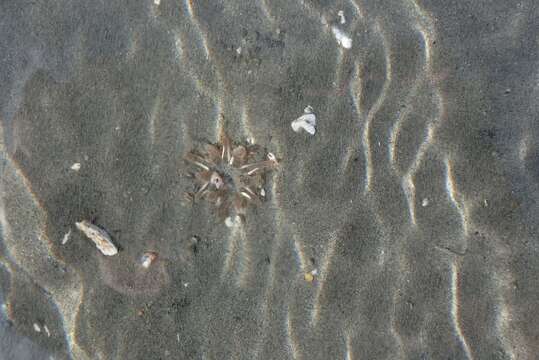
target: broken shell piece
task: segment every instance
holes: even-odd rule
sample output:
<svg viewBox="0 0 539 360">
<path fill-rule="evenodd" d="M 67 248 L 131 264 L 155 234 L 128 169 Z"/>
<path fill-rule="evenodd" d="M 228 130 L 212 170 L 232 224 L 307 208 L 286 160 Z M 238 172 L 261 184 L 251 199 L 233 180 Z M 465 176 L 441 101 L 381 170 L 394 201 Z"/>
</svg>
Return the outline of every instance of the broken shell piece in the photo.
<svg viewBox="0 0 539 360">
<path fill-rule="evenodd" d="M 225 219 L 225 225 L 230 228 L 237 226 L 241 224 L 241 218 L 242 217 L 238 216 L 230 217 L 230 216 Z"/>
<path fill-rule="evenodd" d="M 118 253 L 117 247 L 113 244 L 109 235 L 104 230 L 89 222 L 85 220 L 80 222 L 76 222 L 76 227 L 85 234 L 88 238 L 92 240 L 96 246 L 104 255 L 108 256 L 112 256 Z"/>
<path fill-rule="evenodd" d="M 312 113 L 313 109 L 311 106 L 307 106 L 304 110 L 304 114 L 292 122 L 291 125 L 292 129 L 296 132 L 299 132 L 302 128 L 310 134 L 314 135 L 316 131 L 315 127 L 316 125 L 316 116 Z"/>
<path fill-rule="evenodd" d="M 346 22 L 345 15 L 344 17 L 344 12 L 345 11 L 342 10 L 338 11 L 338 15 L 340 19 L 340 23 L 343 24 L 347 23 Z"/>
<path fill-rule="evenodd" d="M 350 49 L 352 45 L 352 39 L 336 27 L 332 27 L 332 31 L 338 43 L 338 44 L 347 49 Z"/>
<path fill-rule="evenodd" d="M 71 235 L 71 228 L 63 237 L 61 243 L 63 245 L 65 245 L 68 241 Z"/>
<path fill-rule="evenodd" d="M 277 162 L 277 158 L 276 157 L 273 153 L 269 152 L 267 155 L 267 157 L 270 161 Z"/>
<path fill-rule="evenodd" d="M 141 263 L 144 268 L 149 268 L 152 263 L 157 259 L 158 255 L 156 252 L 148 251 L 150 252 L 145 252 L 141 258 Z"/>
</svg>

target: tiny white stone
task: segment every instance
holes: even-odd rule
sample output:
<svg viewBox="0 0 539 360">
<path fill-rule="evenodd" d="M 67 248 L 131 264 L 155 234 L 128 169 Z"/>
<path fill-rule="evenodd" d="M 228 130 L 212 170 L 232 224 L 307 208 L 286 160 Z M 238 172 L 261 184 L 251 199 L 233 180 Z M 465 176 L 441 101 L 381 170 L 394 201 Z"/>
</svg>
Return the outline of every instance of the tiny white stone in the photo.
<svg viewBox="0 0 539 360">
<path fill-rule="evenodd" d="M 316 116 L 312 113 L 314 109 L 310 106 L 307 106 L 304 110 L 304 114 L 292 122 L 291 125 L 293 131 L 298 132 L 302 129 L 309 133 L 309 134 L 314 135 L 316 131 L 315 127 L 316 125 Z"/>
<path fill-rule="evenodd" d="M 34 330 L 39 333 L 40 331 L 41 333 L 41 327 L 36 323 L 34 323 L 33 326 Z"/>
<path fill-rule="evenodd" d="M 227 217 L 225 220 L 225 225 L 230 228 L 234 227 L 235 226 L 240 224 L 241 220 L 239 216 L 234 216 L 236 217 Z"/>
<path fill-rule="evenodd" d="M 159 5 L 161 0 L 154 0 L 154 4 L 157 5 Z"/>
<path fill-rule="evenodd" d="M 260 191 L 260 195 L 263 197 L 265 197 L 266 194 L 264 189 L 263 187 Z"/>
<path fill-rule="evenodd" d="M 314 276 L 318 275 L 318 269 L 313 269 L 311 272 L 312 275 Z"/>
<path fill-rule="evenodd" d="M 149 268 L 149 267 L 151 263 L 151 259 L 149 257 L 145 257 L 144 259 L 143 257 L 142 266 L 145 268 Z"/>
<path fill-rule="evenodd" d="M 240 55 L 242 51 L 242 47 L 241 46 L 237 48 L 236 51 L 237 54 Z"/>
<path fill-rule="evenodd" d="M 352 45 L 352 40 L 351 38 L 336 27 L 332 27 L 332 31 L 338 43 L 343 47 L 347 49 L 350 49 Z"/>
<path fill-rule="evenodd" d="M 430 201 L 426 198 L 425 197 L 422 201 L 422 206 L 424 207 L 428 206 L 429 202 Z"/>
<path fill-rule="evenodd" d="M 62 239 L 61 244 L 64 245 L 67 243 L 71 235 L 72 230 L 70 229 L 64 236 Z"/>
<path fill-rule="evenodd" d="M 81 164 L 77 162 L 78 163 L 74 163 L 70 168 L 75 171 L 79 171 L 81 167 Z"/>
<path fill-rule="evenodd" d="M 345 11 L 342 10 L 338 11 L 338 15 L 340 18 L 340 22 L 341 24 L 345 24 L 346 22 L 346 20 L 344 16 L 344 12 Z"/>
<path fill-rule="evenodd" d="M 44 326 L 44 330 L 48 338 L 49 337 L 50 337 L 51 334 L 47 326 L 45 324 Z"/>
</svg>

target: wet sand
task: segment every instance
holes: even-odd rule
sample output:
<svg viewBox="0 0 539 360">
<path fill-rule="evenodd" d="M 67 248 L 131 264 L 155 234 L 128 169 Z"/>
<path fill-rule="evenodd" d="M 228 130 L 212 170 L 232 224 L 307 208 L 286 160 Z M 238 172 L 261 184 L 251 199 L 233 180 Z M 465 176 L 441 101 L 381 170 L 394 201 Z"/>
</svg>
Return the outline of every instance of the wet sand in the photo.
<svg viewBox="0 0 539 360">
<path fill-rule="evenodd" d="M 0 53 L 5 54 L 0 72 L 0 295 L 0 359 L 535 359 L 539 349 L 537 321 L 539 265 L 538 246 L 539 155 L 537 36 L 538 7 L 531 0 L 517 3 L 470 1 L 449 4 L 439 1 L 255 1 L 213 2 L 153 0 L 136 2 L 59 1 L 52 4 L 5 2 L 0 5 Z M 247 210 L 245 223 L 228 226 L 218 218 L 207 201 L 186 202 L 184 192 L 193 191 L 192 168 L 182 157 L 191 150 L 216 142 L 224 129 L 236 144 L 256 144 L 281 159 L 277 170 L 265 175 L 264 202 Z M 105 257 L 74 224 L 86 219 L 108 232 L 119 253 Z M 292 131 L 291 124 L 310 105 L 316 117 L 316 135 Z M 146 269 L 140 259 L 146 251 L 159 254 Z"/>
</svg>

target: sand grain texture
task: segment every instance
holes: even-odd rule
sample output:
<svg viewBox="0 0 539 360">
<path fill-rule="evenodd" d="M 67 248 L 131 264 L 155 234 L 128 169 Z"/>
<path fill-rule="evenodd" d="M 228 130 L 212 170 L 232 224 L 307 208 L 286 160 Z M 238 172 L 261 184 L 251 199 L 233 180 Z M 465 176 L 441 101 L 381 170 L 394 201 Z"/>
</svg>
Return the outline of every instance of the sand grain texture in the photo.
<svg viewBox="0 0 539 360">
<path fill-rule="evenodd" d="M 539 193 L 539 88 L 537 28 L 539 9 L 532 0 L 512 4 L 502 1 L 338 1 L 286 0 L 226 1 L 162 0 L 89 2 L 64 0 L 52 3 L 3 1 L 0 5 L 0 52 L 2 56 L 0 98 L 0 293 L 0 359 L 216 359 L 535 359 L 539 349 L 536 309 L 539 305 L 538 207 Z M 225 226 L 204 202 L 187 205 L 182 195 L 193 188 L 183 156 L 192 149 L 217 141 L 222 126 L 236 142 L 256 144 L 279 157 L 279 170 L 266 175 L 263 204 L 248 210 L 245 225 Z M 72 225 L 84 218 L 107 230 L 119 252 L 106 258 Z M 290 128 L 308 103 L 316 112 L 316 136 Z M 157 254 L 145 267 L 144 254 Z"/>
</svg>

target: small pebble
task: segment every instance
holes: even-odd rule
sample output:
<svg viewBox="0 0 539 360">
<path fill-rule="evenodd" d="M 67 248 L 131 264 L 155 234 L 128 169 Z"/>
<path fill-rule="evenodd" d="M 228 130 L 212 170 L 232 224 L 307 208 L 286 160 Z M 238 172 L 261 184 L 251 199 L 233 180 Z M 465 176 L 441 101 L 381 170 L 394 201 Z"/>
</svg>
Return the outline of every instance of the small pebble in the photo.
<svg viewBox="0 0 539 360">
<path fill-rule="evenodd" d="M 77 162 L 78 163 L 74 163 L 70 168 L 75 171 L 79 171 L 81 167 L 81 164 Z"/>
<path fill-rule="evenodd" d="M 311 273 L 305 273 L 304 276 L 305 281 L 309 282 L 310 283 L 314 281 L 314 275 Z"/>
<path fill-rule="evenodd" d="M 156 252 L 149 251 L 144 253 L 141 259 L 141 263 L 144 268 L 149 268 L 152 263 L 157 259 L 158 255 Z"/>
<path fill-rule="evenodd" d="M 425 197 L 422 201 L 422 206 L 425 207 L 429 205 L 429 200 L 426 198 Z"/>
<path fill-rule="evenodd" d="M 34 330 L 39 333 L 41 332 L 41 327 L 36 323 L 34 323 L 33 326 Z"/>
</svg>

